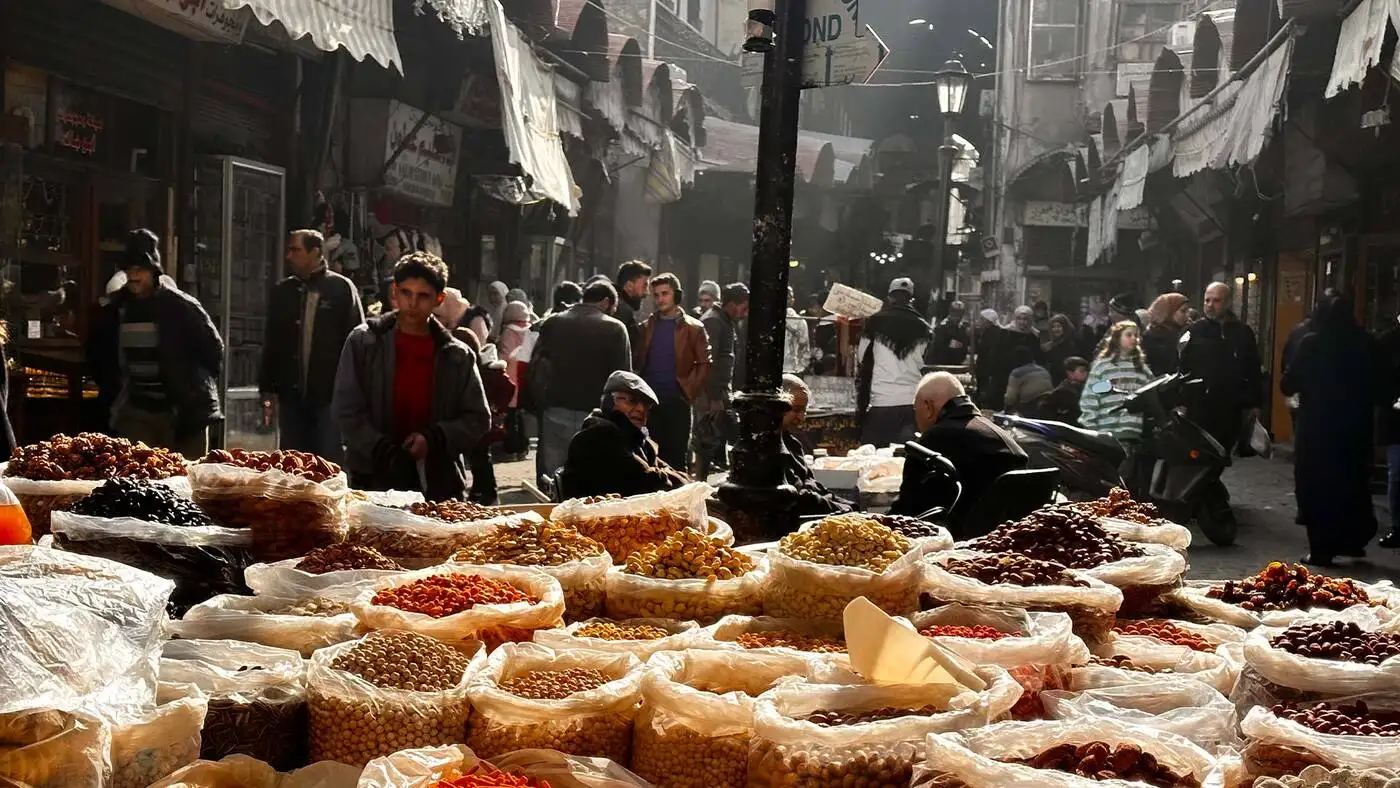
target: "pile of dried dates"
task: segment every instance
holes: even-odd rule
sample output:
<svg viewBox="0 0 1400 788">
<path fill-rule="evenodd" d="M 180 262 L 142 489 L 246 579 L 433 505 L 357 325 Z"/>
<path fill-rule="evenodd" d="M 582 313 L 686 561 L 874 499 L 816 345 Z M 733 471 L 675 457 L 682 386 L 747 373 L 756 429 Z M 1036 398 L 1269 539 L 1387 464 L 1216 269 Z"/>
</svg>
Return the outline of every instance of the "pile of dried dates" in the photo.
<svg viewBox="0 0 1400 788">
<path fill-rule="evenodd" d="M 1045 586 L 1088 587 L 1088 582 L 1073 575 L 1063 566 L 1057 563 L 1030 558 L 1018 553 L 999 554 L 968 559 L 949 559 L 939 563 L 942 568 L 952 574 L 971 578 L 990 585 L 1005 584 L 1024 587 Z"/>
<path fill-rule="evenodd" d="M 1092 517 L 1106 517 L 1144 525 L 1158 525 L 1165 522 L 1156 506 L 1151 503 L 1135 501 L 1126 489 L 1116 486 L 1104 497 L 1090 501 L 1073 504 L 1074 509 Z"/>
<path fill-rule="evenodd" d="M 162 479 L 186 474 L 184 458 L 175 452 L 96 433 L 82 433 L 76 436 L 57 435 L 48 440 L 16 448 L 11 455 L 6 471 L 7 476 L 36 480 L 56 481 L 77 480 L 93 481 L 112 478 Z"/>
<path fill-rule="evenodd" d="M 1339 579 L 1313 574 L 1303 564 L 1288 565 L 1281 562 L 1272 562 L 1258 574 L 1238 581 L 1229 581 L 1209 589 L 1206 596 L 1255 612 L 1291 610 L 1307 610 L 1316 607 L 1341 610 L 1355 605 L 1372 604 L 1367 592 L 1351 579 Z"/>
<path fill-rule="evenodd" d="M 304 478 L 317 483 L 325 482 L 341 473 L 340 466 L 315 454 L 291 450 L 279 450 L 271 452 L 255 451 L 235 448 L 230 450 L 216 450 L 209 453 L 201 462 L 230 465 L 262 472 L 274 470 Z"/>
<path fill-rule="evenodd" d="M 1122 780 L 1144 783 L 1161 788 L 1175 788 L 1198 785 L 1193 778 L 1177 774 L 1160 764 L 1153 755 L 1134 745 L 1122 744 L 1114 746 L 1104 742 L 1093 742 L 1079 745 L 1061 744 L 1028 759 L 1012 760 L 1007 762 L 1024 764 L 1039 769 L 1051 769 L 1097 780 Z"/>
<path fill-rule="evenodd" d="M 1336 622 L 1295 624 L 1269 640 L 1271 646 L 1303 657 L 1351 662 L 1375 666 L 1388 659 L 1400 655 L 1400 635 L 1366 631 L 1354 622 Z"/>
<path fill-rule="evenodd" d="M 936 524 L 925 521 L 918 518 L 905 515 L 883 514 L 870 514 L 869 518 L 899 534 L 909 539 L 913 539 L 937 537 L 944 533 L 944 529 Z"/>
<path fill-rule="evenodd" d="M 1018 553 L 1035 559 L 1054 562 L 1070 568 L 1086 569 L 1145 554 L 1141 547 L 1125 542 L 1104 530 L 1093 518 L 1065 505 L 1044 507 L 1017 521 L 1006 524 L 967 545 L 969 549 L 994 553 Z"/>
<path fill-rule="evenodd" d="M 191 500 L 181 497 L 168 485 L 145 480 L 119 478 L 106 481 L 71 506 L 70 511 L 79 515 L 106 518 L 127 518 L 175 526 L 188 527 L 214 526 L 214 522 Z"/>
<path fill-rule="evenodd" d="M 1350 704 L 1320 702 L 1306 706 L 1291 704 L 1279 704 L 1272 707 L 1271 712 L 1277 717 L 1289 720 L 1325 734 L 1356 736 L 1400 737 L 1400 712 L 1381 712 L 1371 710 L 1363 700 Z"/>
</svg>

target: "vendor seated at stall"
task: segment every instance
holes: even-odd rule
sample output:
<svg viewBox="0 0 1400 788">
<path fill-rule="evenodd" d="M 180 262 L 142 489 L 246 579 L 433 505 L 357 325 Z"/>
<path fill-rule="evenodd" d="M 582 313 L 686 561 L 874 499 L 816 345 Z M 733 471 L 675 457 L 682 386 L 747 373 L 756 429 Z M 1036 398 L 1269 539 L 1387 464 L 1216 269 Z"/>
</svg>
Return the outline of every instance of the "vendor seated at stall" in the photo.
<svg viewBox="0 0 1400 788">
<path fill-rule="evenodd" d="M 779 458 L 783 465 L 783 481 L 798 491 L 797 516 L 841 514 L 852 511 L 853 506 L 832 493 L 817 480 L 805 460 L 806 448 L 795 433 L 805 421 L 806 410 L 810 399 L 810 389 L 800 377 L 792 374 L 785 374 L 782 379 L 782 393 L 789 403 L 789 410 L 783 415 L 782 428 L 782 452 Z"/>
<path fill-rule="evenodd" d="M 570 441 L 566 461 L 558 481 L 562 497 L 569 498 L 615 494 L 627 496 L 674 489 L 690 482 L 690 478 L 659 459 L 657 445 L 648 435 L 646 427 L 649 412 L 659 401 L 653 389 L 637 374 L 621 370 L 612 372 L 606 381 L 599 409 L 593 411 Z"/>
<path fill-rule="evenodd" d="M 916 443 L 952 461 L 963 490 L 946 522 L 955 526 L 971 511 L 995 479 L 1007 472 L 1026 468 L 1029 458 L 1011 436 L 983 415 L 970 399 L 960 381 L 949 372 L 934 372 L 925 376 L 917 387 L 914 405 L 917 426 L 921 434 Z M 935 487 L 923 484 L 925 459 L 908 455 L 899 496 L 890 513 L 916 516 L 933 508 L 946 505 L 946 501 L 933 500 L 928 491 Z"/>
</svg>

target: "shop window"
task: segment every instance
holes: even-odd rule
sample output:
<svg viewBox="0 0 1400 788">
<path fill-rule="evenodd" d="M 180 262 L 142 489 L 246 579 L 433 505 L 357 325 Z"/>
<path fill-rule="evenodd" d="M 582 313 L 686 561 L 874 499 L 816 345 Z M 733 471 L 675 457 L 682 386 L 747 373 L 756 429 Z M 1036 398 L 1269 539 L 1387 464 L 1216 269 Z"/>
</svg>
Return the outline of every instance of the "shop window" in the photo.
<svg viewBox="0 0 1400 788">
<path fill-rule="evenodd" d="M 1035 79 L 1053 79 L 1076 78 L 1080 72 L 1080 28 L 1081 0 L 1033 0 L 1029 52 L 1030 69 L 1029 76 Z"/>
<path fill-rule="evenodd" d="M 1119 17 L 1117 33 L 1117 58 L 1120 63 L 1152 63 L 1158 58 L 1169 41 L 1172 26 L 1182 18 L 1181 3 L 1176 0 L 1121 0 L 1119 4 Z"/>
</svg>

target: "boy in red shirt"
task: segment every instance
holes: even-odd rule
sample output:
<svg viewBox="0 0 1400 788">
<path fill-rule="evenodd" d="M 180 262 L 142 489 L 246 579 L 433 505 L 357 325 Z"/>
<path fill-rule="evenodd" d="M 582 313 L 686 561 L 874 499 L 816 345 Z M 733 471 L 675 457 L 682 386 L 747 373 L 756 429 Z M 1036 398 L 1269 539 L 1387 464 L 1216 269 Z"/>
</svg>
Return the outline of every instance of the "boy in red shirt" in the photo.
<svg viewBox="0 0 1400 788">
<path fill-rule="evenodd" d="M 394 266 L 391 302 L 396 311 L 368 320 L 352 332 L 345 342 L 336 378 L 333 408 L 346 442 L 346 467 L 352 486 L 368 490 L 420 490 L 428 500 L 461 499 L 467 490 L 468 471 L 464 458 L 489 429 L 491 420 L 474 352 L 434 319 L 432 312 L 443 300 L 448 278 L 447 265 L 433 254 L 418 252 L 400 259 Z"/>
</svg>

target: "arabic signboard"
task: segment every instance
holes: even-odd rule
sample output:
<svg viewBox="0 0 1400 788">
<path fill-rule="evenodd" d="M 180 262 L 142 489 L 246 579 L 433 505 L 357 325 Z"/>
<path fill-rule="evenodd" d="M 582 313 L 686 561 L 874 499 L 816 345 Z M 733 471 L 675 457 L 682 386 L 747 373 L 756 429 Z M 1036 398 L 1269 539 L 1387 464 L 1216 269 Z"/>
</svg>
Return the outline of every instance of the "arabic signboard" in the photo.
<svg viewBox="0 0 1400 788">
<path fill-rule="evenodd" d="M 809 411 L 822 412 L 855 413 L 857 404 L 856 380 L 852 377 L 813 375 L 808 375 L 803 378 L 810 390 Z"/>
<path fill-rule="evenodd" d="M 461 139 L 461 128 L 433 116 L 419 126 L 423 114 L 420 110 L 397 101 L 389 101 L 388 130 L 385 142 L 384 161 L 394 160 L 384 175 L 384 189 L 430 205 L 449 207 L 453 204 Z M 404 144 L 416 126 L 418 131 Z M 404 149 L 394 158 L 401 145 Z"/>
<path fill-rule="evenodd" d="M 872 316 L 882 308 L 883 303 L 879 298 L 841 283 L 833 284 L 823 307 L 827 312 L 851 319 L 861 319 Z"/>
<path fill-rule="evenodd" d="M 96 156 L 105 128 L 106 103 L 99 94 L 65 83 L 56 87 L 53 93 L 52 116 L 52 143 L 61 151 L 89 158 Z"/>
<path fill-rule="evenodd" d="M 189 38 L 196 40 L 236 44 L 241 42 L 247 25 L 249 16 L 246 9 L 234 11 L 224 9 L 221 0 L 102 0 L 107 4 Z"/>
</svg>

